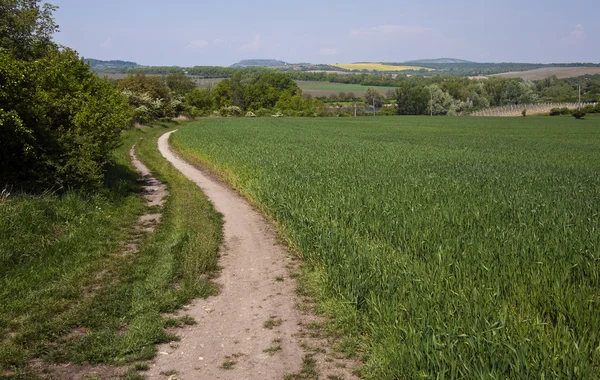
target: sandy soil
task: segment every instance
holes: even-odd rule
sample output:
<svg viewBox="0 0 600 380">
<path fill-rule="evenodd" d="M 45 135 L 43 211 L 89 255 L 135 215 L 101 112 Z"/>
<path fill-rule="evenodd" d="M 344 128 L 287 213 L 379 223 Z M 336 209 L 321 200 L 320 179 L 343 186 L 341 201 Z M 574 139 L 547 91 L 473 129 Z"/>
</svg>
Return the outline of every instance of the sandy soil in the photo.
<svg viewBox="0 0 600 380">
<path fill-rule="evenodd" d="M 183 308 L 180 314 L 191 315 L 198 324 L 173 331 L 182 339 L 178 342 L 159 346 L 159 354 L 145 375 L 152 379 L 281 379 L 287 374 L 300 372 L 308 348 L 322 345 L 322 339 L 308 342 L 305 327 L 312 317 L 303 314 L 296 306 L 298 301 L 295 281 L 289 277 L 295 261 L 277 240 L 274 229 L 243 198 L 226 186 L 187 163 L 170 151 L 168 140 L 171 131 L 159 139 L 159 149 L 165 158 L 187 177 L 200 187 L 224 218 L 224 241 L 219 262 L 222 270 L 217 281 L 221 288 L 219 295 L 205 300 L 197 300 Z M 321 362 L 316 365 L 323 379 L 334 374 L 340 378 L 353 378 L 347 365 L 323 356 Z M 321 348 L 318 353 L 326 353 L 331 351 Z"/>
</svg>

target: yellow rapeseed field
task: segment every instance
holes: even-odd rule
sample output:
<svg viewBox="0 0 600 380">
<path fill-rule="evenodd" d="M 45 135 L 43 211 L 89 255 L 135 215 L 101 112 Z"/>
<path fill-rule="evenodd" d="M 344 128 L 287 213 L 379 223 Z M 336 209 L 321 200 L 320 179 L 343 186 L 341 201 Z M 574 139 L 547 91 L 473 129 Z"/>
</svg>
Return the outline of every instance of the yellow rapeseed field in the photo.
<svg viewBox="0 0 600 380">
<path fill-rule="evenodd" d="M 379 63 L 356 63 L 352 64 L 334 64 L 330 66 L 334 66 L 349 70 L 364 70 L 375 71 L 373 70 L 382 71 L 395 71 L 418 70 L 422 69 L 426 70 L 431 71 L 434 69 L 425 68 L 416 66 L 401 66 L 387 65 Z"/>
</svg>

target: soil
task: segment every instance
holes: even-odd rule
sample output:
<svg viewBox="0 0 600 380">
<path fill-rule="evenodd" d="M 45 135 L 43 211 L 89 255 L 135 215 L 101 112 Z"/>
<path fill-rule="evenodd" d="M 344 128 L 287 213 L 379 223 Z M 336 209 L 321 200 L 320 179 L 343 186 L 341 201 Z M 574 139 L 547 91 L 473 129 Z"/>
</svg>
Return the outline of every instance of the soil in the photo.
<svg viewBox="0 0 600 380">
<path fill-rule="evenodd" d="M 510 72 L 492 75 L 495 76 L 507 78 L 521 78 L 527 80 L 540 80 L 555 74 L 559 78 L 568 78 L 586 75 L 591 75 L 600 74 L 600 67 L 548 67 L 518 72 Z"/>
<path fill-rule="evenodd" d="M 351 374 L 352 363 L 344 359 L 338 359 L 326 344 L 327 340 L 322 335 L 310 333 L 309 326 L 314 326 L 315 317 L 300 310 L 297 305 L 301 301 L 296 291 L 297 283 L 289 276 L 297 269 L 296 260 L 277 239 L 275 230 L 245 199 L 210 175 L 190 165 L 173 153 L 168 144 L 170 132 L 160 137 L 158 144 L 162 155 L 188 178 L 201 188 L 217 210 L 223 215 L 224 223 L 223 229 L 224 239 L 220 252 L 219 264 L 222 268 L 217 282 L 220 287 L 219 295 L 203 300 L 197 300 L 183 308 L 179 314 L 192 316 L 198 324 L 174 330 L 180 341 L 159 346 L 159 354 L 145 375 L 151 379 L 281 379 L 287 374 L 313 373 L 321 378 L 356 378 Z"/>
</svg>

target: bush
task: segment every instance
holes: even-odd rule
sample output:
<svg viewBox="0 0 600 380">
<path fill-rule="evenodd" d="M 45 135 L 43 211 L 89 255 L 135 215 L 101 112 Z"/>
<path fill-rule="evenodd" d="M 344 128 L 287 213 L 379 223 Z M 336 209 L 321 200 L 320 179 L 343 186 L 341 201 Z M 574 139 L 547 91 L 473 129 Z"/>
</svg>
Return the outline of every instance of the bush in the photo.
<svg viewBox="0 0 600 380">
<path fill-rule="evenodd" d="M 92 186 L 97 184 L 103 179 L 103 166 L 108 161 L 109 153 L 118 144 L 121 131 L 130 125 L 131 116 L 126 98 L 112 87 L 106 80 L 98 78 L 75 52 L 69 49 L 49 51 L 43 58 L 31 61 L 17 60 L 5 50 L 0 49 L 0 132 L 3 147 L 0 156 L 0 185 L 17 184 L 27 187 L 51 187 Z"/>
<path fill-rule="evenodd" d="M 226 107 L 222 107 L 219 111 L 219 115 L 221 116 L 232 117 L 236 117 L 241 116 L 243 112 L 242 111 L 240 107 L 236 106 L 224 106 Z"/>
<path fill-rule="evenodd" d="M 273 112 L 274 111 L 264 108 L 259 108 L 258 110 L 254 111 L 255 115 L 259 117 L 263 117 L 270 116 Z"/>
<path fill-rule="evenodd" d="M 584 117 L 587 114 L 581 110 L 577 110 L 573 112 L 572 113 L 573 117 L 577 118 L 575 119 L 580 119 Z"/>
<path fill-rule="evenodd" d="M 563 108 L 552 108 L 549 115 L 552 116 L 569 115 L 571 114 L 571 110 L 566 107 L 561 107 Z"/>
</svg>

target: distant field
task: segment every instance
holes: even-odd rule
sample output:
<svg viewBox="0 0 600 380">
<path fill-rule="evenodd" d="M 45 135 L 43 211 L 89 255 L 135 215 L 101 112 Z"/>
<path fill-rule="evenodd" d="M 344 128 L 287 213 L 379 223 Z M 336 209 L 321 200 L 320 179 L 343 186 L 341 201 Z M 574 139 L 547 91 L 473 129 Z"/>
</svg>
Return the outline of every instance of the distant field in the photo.
<svg viewBox="0 0 600 380">
<path fill-rule="evenodd" d="M 528 80 L 540 80 L 550 76 L 555 75 L 559 78 L 568 78 L 589 75 L 600 74 L 600 67 L 549 67 L 545 68 L 542 68 L 525 71 L 513 72 L 491 75 L 494 76 L 509 78 L 522 78 Z"/>
<path fill-rule="evenodd" d="M 345 92 L 352 92 L 357 96 L 363 96 L 365 92 L 370 86 L 366 86 L 355 84 L 347 84 L 311 81 L 296 81 L 305 94 L 309 94 L 314 97 L 321 96 L 328 96 L 334 93 Z M 395 87 L 377 86 L 373 86 L 384 95 L 389 91 L 393 91 Z"/>
<path fill-rule="evenodd" d="M 363 338 L 367 344 L 354 346 L 366 359 L 362 374 L 364 379 L 461 378 L 518 379 L 600 378 L 600 233 L 600 118 L 594 117 L 579 121 L 572 118 L 529 117 L 525 118 L 366 117 L 356 118 L 209 119 L 189 124 L 173 136 L 173 143 L 191 159 L 201 160 L 217 171 L 277 222 L 286 240 L 302 254 L 328 310 L 337 316 L 336 322 L 351 339 L 344 346 Z"/>
<path fill-rule="evenodd" d="M 386 65 L 378 63 L 357 63 L 353 64 L 333 64 L 329 66 L 339 67 L 344 69 L 351 70 L 364 70 L 375 71 L 373 70 L 382 71 L 397 71 L 418 70 L 422 70 L 433 71 L 433 69 L 415 66 L 404 66 Z"/>
</svg>

